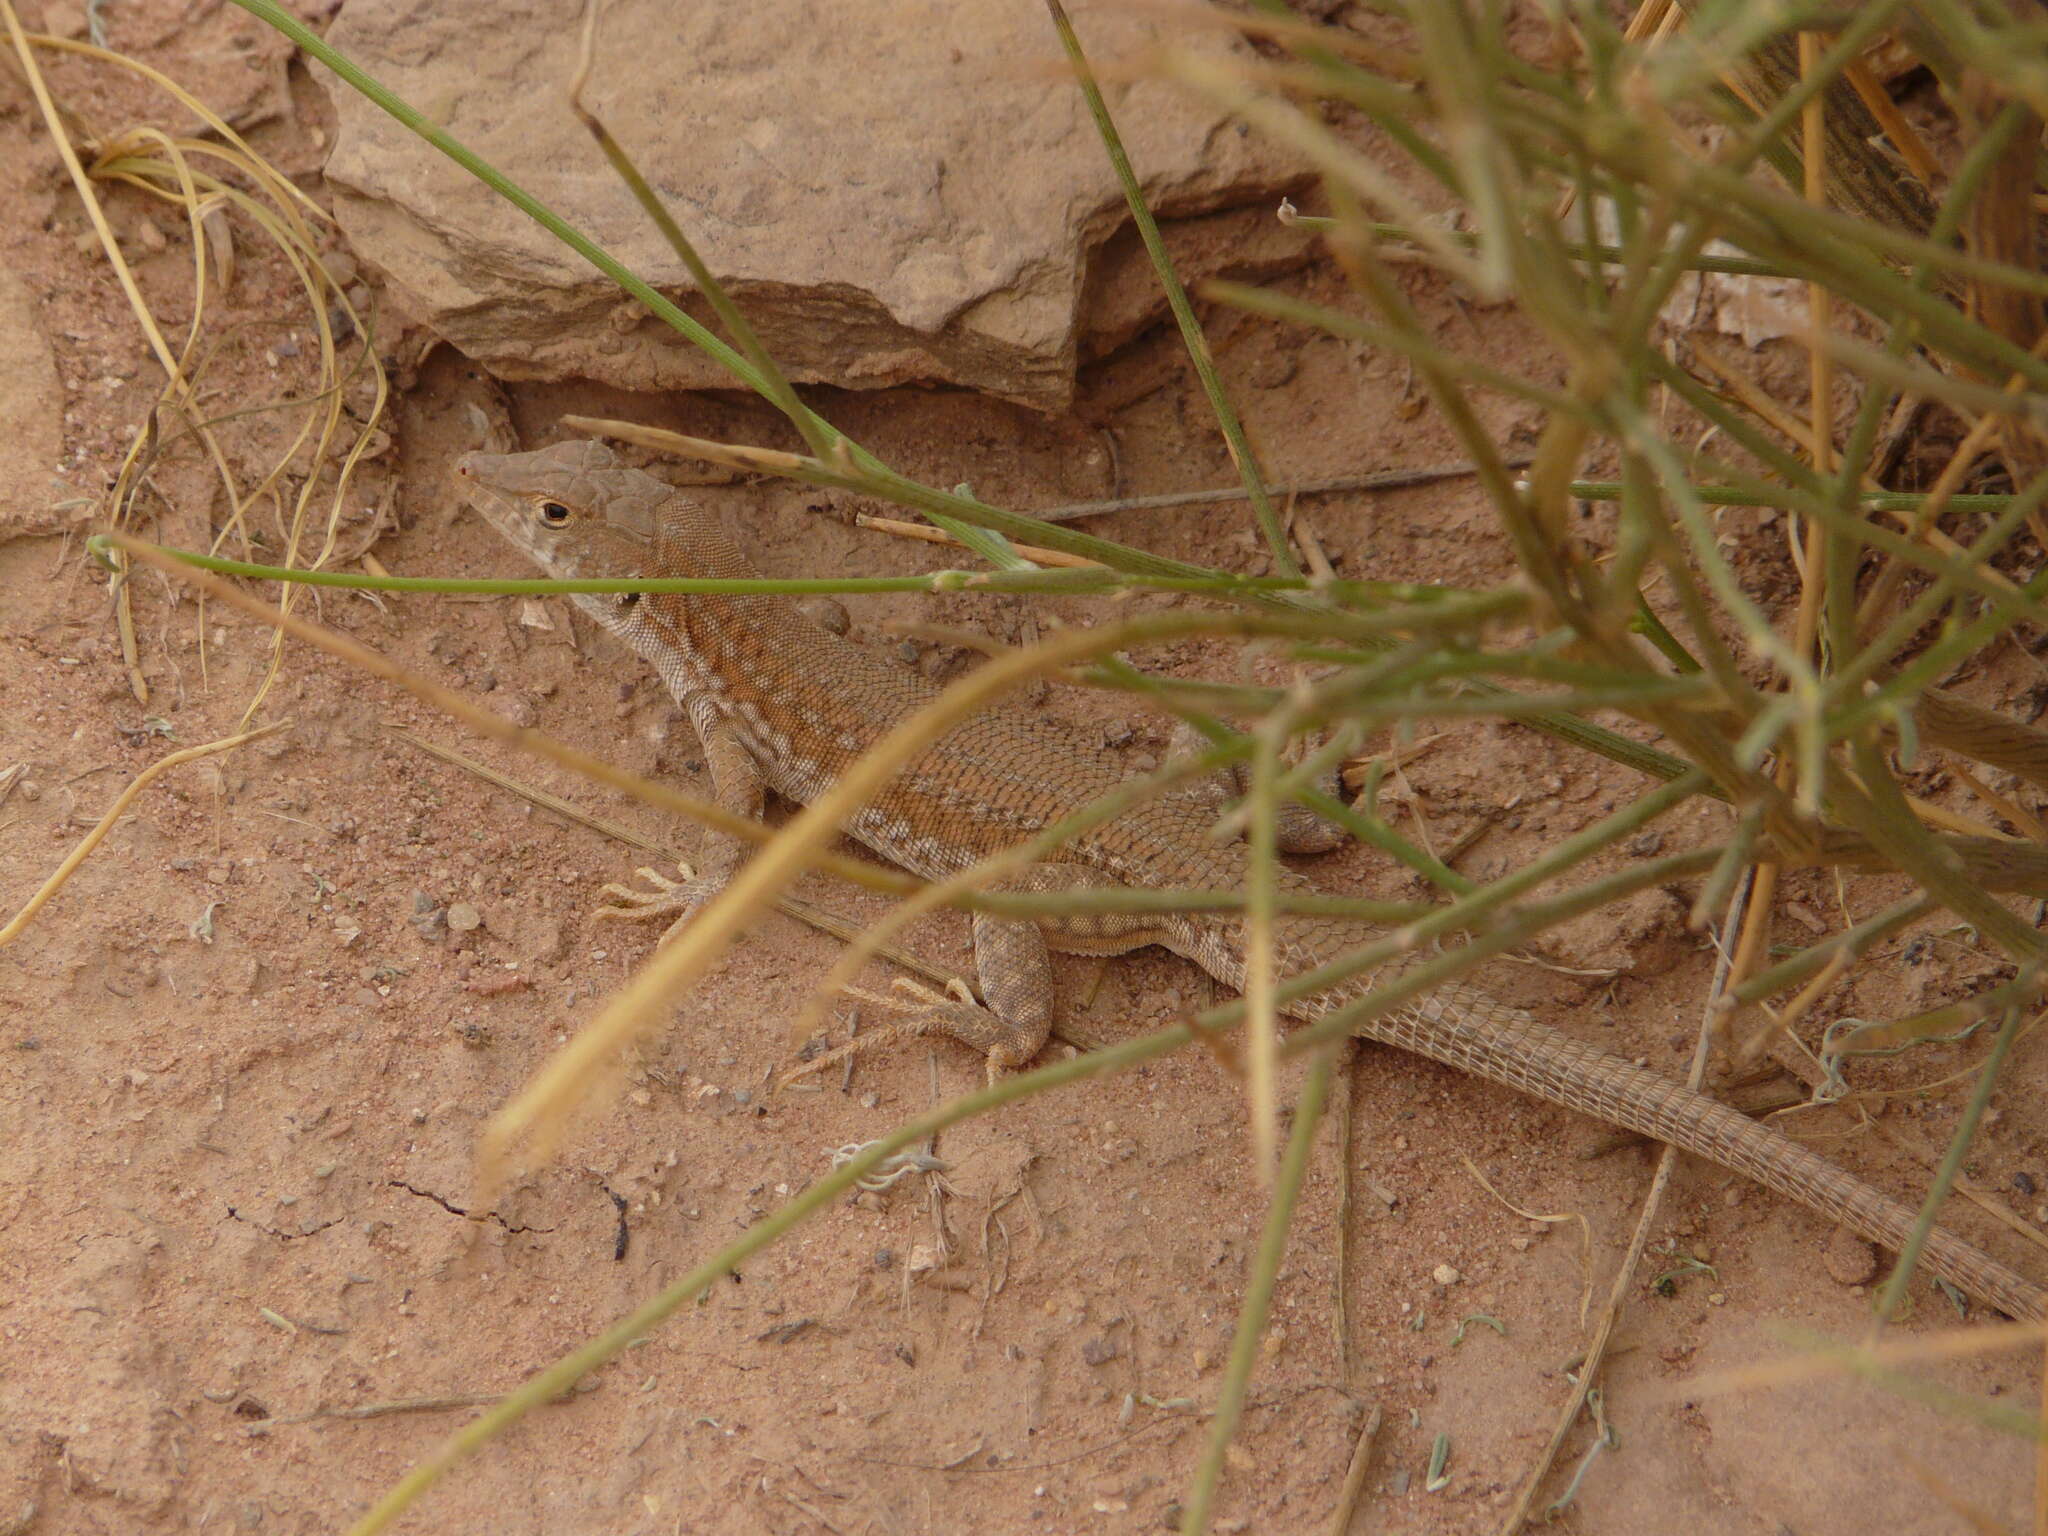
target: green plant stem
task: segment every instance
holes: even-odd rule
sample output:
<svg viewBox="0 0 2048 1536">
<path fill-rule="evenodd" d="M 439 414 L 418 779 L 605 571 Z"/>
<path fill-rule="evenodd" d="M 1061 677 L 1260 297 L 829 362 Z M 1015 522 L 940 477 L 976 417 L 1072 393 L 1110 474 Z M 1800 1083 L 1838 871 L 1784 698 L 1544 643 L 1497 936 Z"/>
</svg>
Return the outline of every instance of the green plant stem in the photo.
<svg viewBox="0 0 2048 1536">
<path fill-rule="evenodd" d="M 1243 482 L 1253 513 L 1277 570 L 1286 575 L 1298 574 L 1298 566 L 1269 495 L 1257 457 L 1218 377 L 1206 336 L 1179 279 L 1084 52 L 1061 0 L 1044 0 L 1125 197 L 1126 202 L 1181 333 L 1183 342 Z"/>
<path fill-rule="evenodd" d="M 1914 1227 L 1878 1297 L 1872 1339 L 1895 1314 L 1904 1297 L 1926 1239 L 1960 1171 L 2001 1070 L 2020 1032 L 2021 1007 L 2017 1001 L 2009 1005 L 1971 1095 L 1923 1202 Z M 2028 986 L 2012 983 L 2016 997 L 2027 992 L 2038 973 L 2030 969 L 2026 974 Z"/>
<path fill-rule="evenodd" d="M 798 430 L 815 456 L 829 456 L 841 435 L 804 406 L 790 384 L 722 284 L 718 282 L 623 146 L 613 137 L 604 123 L 582 103 L 583 78 L 580 73 L 570 97 L 570 105 L 614 170 L 687 270 L 760 380 L 759 390 Z M 600 8 L 593 3 L 585 14 L 585 47 L 593 52 Z"/>
<path fill-rule="evenodd" d="M 1872 945 L 1937 908 L 1939 904 L 1926 896 L 1917 896 L 1898 903 L 1854 925 L 1805 948 L 1780 963 L 1754 975 L 1725 996 L 1734 1007 L 1746 1006 L 1800 983 L 1823 968 L 1836 954 L 1846 951 L 1851 957 L 1861 957 Z"/>
<path fill-rule="evenodd" d="M 1327 1097 L 1337 1050 L 1325 1047 L 1310 1065 L 1276 1181 L 1259 1247 L 1255 1254 L 1211 1425 L 1208 1445 L 1189 1490 L 1180 1529 L 1184 1536 L 1206 1536 L 1216 1489 L 1219 1485 L 1227 1451 L 1241 1417 L 1251 1375 L 1265 1330 L 1278 1273 L 1285 1254 L 1293 1215 Z"/>
<path fill-rule="evenodd" d="M 198 568 L 229 576 L 336 588 L 386 591 L 513 595 L 550 595 L 583 593 L 772 594 L 793 595 L 984 589 L 994 592 L 1111 593 L 1134 588 L 1224 596 L 1306 591 L 1311 584 L 1304 578 L 1170 577 L 1078 568 L 987 572 L 944 570 L 920 576 L 808 578 L 670 578 L 566 579 L 405 577 L 281 567 L 234 560 L 158 545 L 163 553 Z M 1379 608 L 1386 596 L 1377 584 L 1367 583 L 1341 595 L 1353 602 Z M 1479 618 L 1498 608 L 1500 600 L 1493 594 L 1475 594 L 1481 606 L 1467 611 Z M 88 540 L 88 551 L 103 562 L 110 546 L 98 534 Z M 1424 589 L 1413 589 L 1427 601 L 1436 595 Z M 1353 615 L 1374 623 L 1374 615 Z M 1444 594 L 1457 602 L 1463 594 Z"/>
</svg>

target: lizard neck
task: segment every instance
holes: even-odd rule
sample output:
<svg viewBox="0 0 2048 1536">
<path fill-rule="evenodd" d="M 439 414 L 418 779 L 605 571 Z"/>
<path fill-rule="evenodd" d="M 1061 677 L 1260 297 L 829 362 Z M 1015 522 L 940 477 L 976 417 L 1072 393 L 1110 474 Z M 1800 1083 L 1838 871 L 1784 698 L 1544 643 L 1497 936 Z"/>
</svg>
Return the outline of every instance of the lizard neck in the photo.
<svg viewBox="0 0 2048 1536">
<path fill-rule="evenodd" d="M 655 667 L 700 729 L 721 722 L 734 731 L 776 791 L 807 801 L 890 726 L 933 696 L 933 688 L 809 620 L 783 595 L 654 594 L 645 598 L 611 627 Z M 751 580 L 760 574 L 716 518 L 680 494 L 662 504 L 646 573 L 652 576 Z"/>
</svg>

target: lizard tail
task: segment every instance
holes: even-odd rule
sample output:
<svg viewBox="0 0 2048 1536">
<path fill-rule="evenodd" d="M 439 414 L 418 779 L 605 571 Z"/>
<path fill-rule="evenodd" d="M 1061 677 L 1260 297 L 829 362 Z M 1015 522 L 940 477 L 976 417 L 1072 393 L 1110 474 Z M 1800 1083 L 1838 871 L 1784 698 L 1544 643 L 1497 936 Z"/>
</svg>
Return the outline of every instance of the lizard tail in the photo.
<svg viewBox="0 0 2048 1536">
<path fill-rule="evenodd" d="M 1654 1138 L 1733 1170 L 1897 1253 L 1919 1220 L 1917 1213 L 1793 1140 L 1712 1099 L 1558 1031 L 1463 984 L 1451 984 L 1362 1026 L 1356 1032 Z M 1919 1259 L 1926 1269 L 2015 1318 L 2048 1320 L 2048 1291 L 1937 1225 L 1929 1233 Z"/>
</svg>

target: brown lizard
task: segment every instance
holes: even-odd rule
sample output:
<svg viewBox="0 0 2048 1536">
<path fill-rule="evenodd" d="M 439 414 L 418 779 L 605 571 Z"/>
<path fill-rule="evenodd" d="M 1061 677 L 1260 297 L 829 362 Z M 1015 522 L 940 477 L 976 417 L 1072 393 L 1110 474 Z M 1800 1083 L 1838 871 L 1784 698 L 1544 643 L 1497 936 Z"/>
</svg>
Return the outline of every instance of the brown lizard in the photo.
<svg viewBox="0 0 2048 1536">
<path fill-rule="evenodd" d="M 937 694 L 924 680 L 817 626 L 777 595 L 581 595 L 574 600 L 657 669 L 699 734 L 721 804 L 758 820 L 766 790 L 807 804 L 872 743 Z M 1805 1147 L 1724 1105 L 1571 1037 L 1458 982 L 1371 1020 L 1358 1032 L 1684 1149 L 1744 1175 L 1896 1251 L 1915 1224 L 1916 1213 Z M 846 825 L 847 834 L 924 879 L 950 877 L 1113 791 L 1124 775 L 1066 730 L 1021 708 L 989 708 L 937 737 Z M 717 520 L 696 502 L 592 442 L 568 442 L 530 453 L 466 455 L 458 467 L 472 505 L 511 543 L 553 577 L 754 577 L 758 572 Z M 1049 1036 L 1053 990 L 1047 949 L 1106 955 L 1158 943 L 1240 991 L 1246 979 L 1241 913 L 1191 912 L 1010 919 L 975 913 L 972 932 L 982 999 L 924 993 L 901 1022 L 867 1040 L 938 1030 L 983 1052 L 992 1075 L 1030 1061 Z M 1213 809 L 1186 798 L 1156 797 L 1074 838 L 1005 888 L 1043 892 L 1111 888 L 1242 890 L 1249 858 L 1245 845 L 1212 840 Z M 1938 1227 L 1920 1255 L 1932 1272 L 2017 1317 L 2048 1318 L 2048 1291 Z M 1276 964 L 1282 979 L 1326 964 L 1374 936 L 1365 924 L 1330 916 L 1285 914 L 1276 919 Z M 703 874 L 641 893 L 607 886 L 629 915 L 688 917 L 726 881 L 739 860 L 738 840 L 718 835 Z M 1362 994 L 1369 983 L 1354 979 L 1286 1005 L 1290 1016 L 1310 1020 Z M 1284 887 L 1307 889 L 1304 877 L 1281 870 Z"/>
</svg>

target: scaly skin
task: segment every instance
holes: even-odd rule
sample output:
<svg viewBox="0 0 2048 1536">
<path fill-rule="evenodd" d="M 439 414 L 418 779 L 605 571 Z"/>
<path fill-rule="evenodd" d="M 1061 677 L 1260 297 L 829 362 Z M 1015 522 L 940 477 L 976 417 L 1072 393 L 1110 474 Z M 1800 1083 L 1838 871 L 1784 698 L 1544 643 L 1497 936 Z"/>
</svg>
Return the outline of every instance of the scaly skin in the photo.
<svg viewBox="0 0 2048 1536">
<path fill-rule="evenodd" d="M 661 595 L 578 595 L 574 601 L 657 668 L 702 737 L 721 804 L 757 818 L 766 789 L 808 804 L 872 743 L 937 693 L 925 681 L 814 625 L 777 596 Z M 1896 1251 L 1917 1214 L 1797 1143 L 1719 1103 L 1545 1025 L 1461 983 L 1379 1016 L 1358 1032 L 1676 1146 L 1740 1173 Z M 847 833 L 917 875 L 936 880 L 959 872 L 1105 795 L 1122 780 L 1112 763 L 1064 730 L 1021 709 L 990 708 L 936 738 L 848 824 Z M 556 577 L 752 577 L 758 573 L 720 525 L 696 503 L 591 442 L 571 442 L 525 454 L 468 454 L 458 467 L 473 506 L 534 563 Z M 863 1039 L 862 1049 L 898 1035 L 940 1031 L 983 1051 L 992 1075 L 1024 1064 L 1042 1047 L 1051 1026 L 1049 948 L 1106 955 L 1157 942 L 1239 990 L 1246 978 L 1241 917 L 1233 914 L 1100 915 L 1032 921 L 974 917 L 977 967 L 986 1004 L 929 994 L 901 1007 L 905 1021 Z M 1192 890 L 1242 889 L 1249 859 L 1244 845 L 1211 842 L 1212 808 L 1193 798 L 1152 799 L 1079 836 L 1005 887 L 1046 892 L 1108 886 Z M 2016 1317 L 2048 1317 L 2048 1291 L 1938 1227 L 1921 1252 L 1926 1268 Z M 1370 927 L 1344 919 L 1290 914 L 1277 920 L 1277 969 L 1283 980 L 1331 962 L 1375 937 Z M 739 848 L 714 838 L 707 874 L 645 894 L 612 887 L 619 915 L 688 917 L 731 873 Z M 1290 1004 L 1293 1017 L 1311 1020 L 1361 995 L 1371 983 L 1358 978 Z"/>
</svg>

